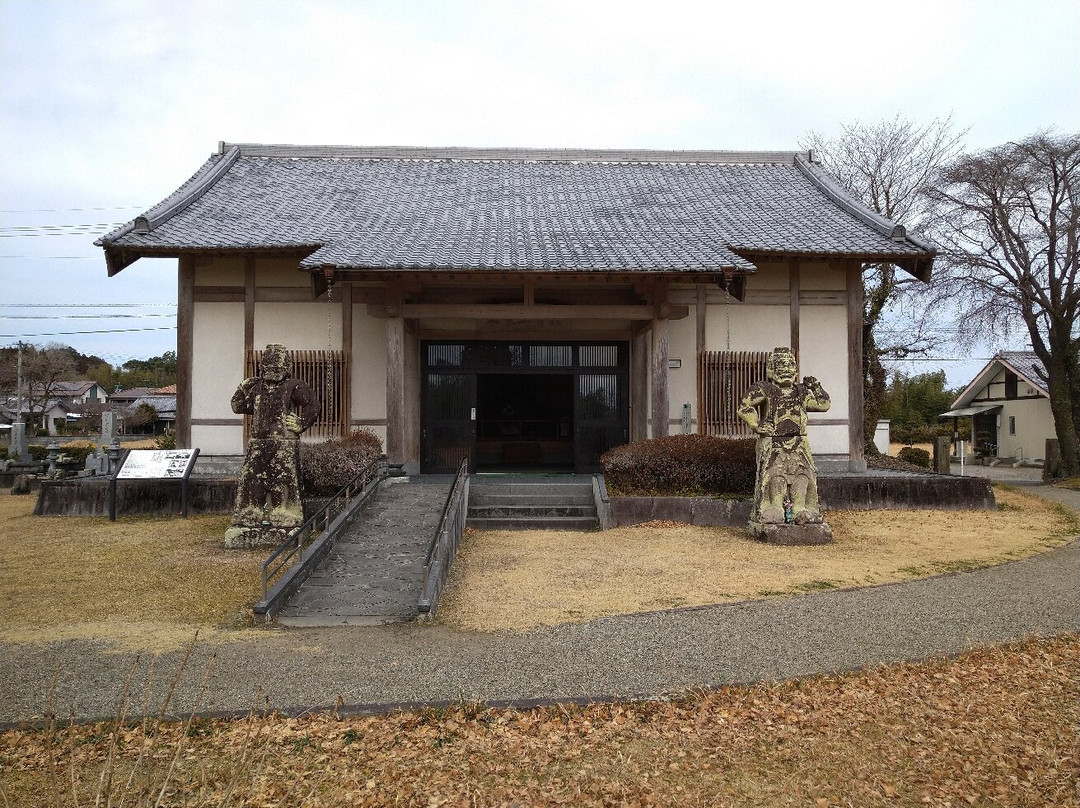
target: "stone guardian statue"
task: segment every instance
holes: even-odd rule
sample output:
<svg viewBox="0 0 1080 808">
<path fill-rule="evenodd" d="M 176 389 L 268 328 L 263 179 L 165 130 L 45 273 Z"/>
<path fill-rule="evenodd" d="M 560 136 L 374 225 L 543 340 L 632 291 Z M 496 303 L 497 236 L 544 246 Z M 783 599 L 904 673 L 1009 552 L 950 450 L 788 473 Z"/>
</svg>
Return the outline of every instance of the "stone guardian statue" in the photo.
<svg viewBox="0 0 1080 808">
<path fill-rule="evenodd" d="M 813 544 L 826 543 L 832 540 L 831 528 L 824 524 L 819 505 L 815 466 L 806 432 L 808 412 L 826 412 L 831 406 L 830 398 L 815 377 L 808 377 L 797 383 L 797 360 L 789 348 L 777 347 L 767 360 L 767 380 L 751 386 L 741 400 L 737 415 L 758 435 L 756 448 L 757 468 L 754 502 L 749 524 L 750 535 L 768 542 L 782 544 Z"/>
<path fill-rule="evenodd" d="M 258 376 L 245 379 L 232 396 L 231 407 L 234 413 L 251 415 L 250 435 L 245 459 L 239 476 L 236 501 L 231 523 L 225 534 L 225 548 L 244 548 L 279 544 L 290 531 L 303 523 L 299 462 L 299 436 L 314 423 L 320 413 L 320 405 L 311 387 L 301 380 L 291 377 L 292 363 L 284 345 L 268 344 L 261 357 Z"/>
</svg>

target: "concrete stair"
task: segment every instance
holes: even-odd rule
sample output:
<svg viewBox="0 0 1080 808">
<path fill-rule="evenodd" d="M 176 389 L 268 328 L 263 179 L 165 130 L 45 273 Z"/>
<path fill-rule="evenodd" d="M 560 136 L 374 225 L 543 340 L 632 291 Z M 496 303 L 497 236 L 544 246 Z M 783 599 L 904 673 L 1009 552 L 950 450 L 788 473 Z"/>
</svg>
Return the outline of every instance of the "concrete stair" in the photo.
<svg viewBox="0 0 1080 808">
<path fill-rule="evenodd" d="M 599 521 L 593 494 L 591 477 L 583 476 L 552 477 L 548 476 L 494 476 L 476 475 L 471 479 L 467 526 L 478 529 L 537 529 L 587 531 L 599 529 Z"/>
</svg>

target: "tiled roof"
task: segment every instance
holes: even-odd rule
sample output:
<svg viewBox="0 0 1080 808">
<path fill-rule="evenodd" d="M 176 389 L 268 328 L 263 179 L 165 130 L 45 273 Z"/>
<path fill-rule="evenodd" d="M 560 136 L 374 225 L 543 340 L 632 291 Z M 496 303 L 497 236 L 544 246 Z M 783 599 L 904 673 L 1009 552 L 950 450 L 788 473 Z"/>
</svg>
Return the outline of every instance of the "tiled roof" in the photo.
<svg viewBox="0 0 1080 808">
<path fill-rule="evenodd" d="M 982 369 L 953 402 L 952 408 L 968 406 L 1000 372 L 1003 367 L 1015 373 L 1029 385 L 1039 391 L 1041 395 L 1048 397 L 1049 391 L 1045 376 L 1045 370 L 1042 362 L 1034 352 L 1026 351 L 1022 352 L 1000 352 Z"/>
<path fill-rule="evenodd" d="M 447 269 L 753 271 L 753 257 L 760 254 L 848 256 L 865 260 L 894 260 L 919 275 L 927 272 L 935 250 L 847 196 L 820 168 L 794 153 L 647 152 L 379 149 L 315 147 L 223 146 L 188 182 L 160 204 L 96 242 L 105 247 L 111 275 L 142 255 L 164 255 L 203 250 L 295 249 L 307 253 L 302 268 L 369 269 Z"/>
<path fill-rule="evenodd" d="M 1048 384 L 1045 379 L 1046 375 L 1045 368 L 1040 358 L 1034 352 L 1028 351 L 1026 352 L 999 352 L 996 357 L 1011 370 L 1019 375 L 1032 386 L 1037 388 L 1043 394 L 1049 396 Z"/>
</svg>

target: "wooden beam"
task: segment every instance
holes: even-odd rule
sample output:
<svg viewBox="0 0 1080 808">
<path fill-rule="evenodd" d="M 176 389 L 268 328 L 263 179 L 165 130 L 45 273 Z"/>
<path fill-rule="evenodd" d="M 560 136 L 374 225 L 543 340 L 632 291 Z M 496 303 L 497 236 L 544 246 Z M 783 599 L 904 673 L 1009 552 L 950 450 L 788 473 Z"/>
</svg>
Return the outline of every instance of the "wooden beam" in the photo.
<svg viewBox="0 0 1080 808">
<path fill-rule="evenodd" d="M 790 324 L 790 347 L 798 363 L 800 356 L 800 305 L 801 277 L 799 261 L 794 259 L 789 262 Z"/>
<path fill-rule="evenodd" d="M 194 303 L 195 271 L 192 256 L 181 256 L 178 260 L 177 333 L 177 393 L 176 438 L 178 448 L 191 448 L 193 359 L 194 335 Z"/>
<path fill-rule="evenodd" d="M 441 318 L 500 320 L 611 320 L 652 320 L 657 314 L 656 307 L 648 305 L 559 305 L 543 304 L 530 306 L 513 304 L 440 304 L 404 303 L 399 306 L 400 316 L 410 319 L 430 319 Z M 669 306 L 668 319 L 682 319 L 689 316 L 689 306 Z M 376 317 L 394 316 L 387 314 L 391 307 L 369 304 L 367 313 Z"/>
<path fill-rule="evenodd" d="M 863 345 L 864 290 L 862 279 L 862 265 L 852 261 L 848 265 L 846 274 L 847 290 L 848 367 L 849 470 L 858 474 L 866 471 L 864 424 Z"/>
</svg>

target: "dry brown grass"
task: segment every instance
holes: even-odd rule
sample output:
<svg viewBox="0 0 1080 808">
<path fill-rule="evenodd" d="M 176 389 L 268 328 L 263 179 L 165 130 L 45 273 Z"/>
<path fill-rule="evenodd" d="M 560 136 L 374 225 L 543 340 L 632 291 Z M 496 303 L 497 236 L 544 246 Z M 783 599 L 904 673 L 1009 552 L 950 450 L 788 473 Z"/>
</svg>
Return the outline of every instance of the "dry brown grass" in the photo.
<svg viewBox="0 0 1080 808">
<path fill-rule="evenodd" d="M 461 545 L 439 613 L 439 620 L 448 625 L 476 631 L 517 630 L 568 622 L 581 622 L 607 615 L 739 601 L 777 594 L 882 584 L 992 564 L 1027 556 L 1068 541 L 1078 528 L 1076 516 L 1064 508 L 1018 490 L 997 487 L 998 511 L 836 511 L 827 515 L 836 539 L 833 544 L 813 547 L 776 547 L 751 540 L 742 529 L 681 526 L 666 527 L 642 526 L 592 533 L 544 531 L 469 531 Z"/>
<path fill-rule="evenodd" d="M 0 496 L 0 639 L 4 642 L 38 642 L 79 637 L 115 640 L 121 646 L 160 650 L 176 648 L 190 640 L 194 626 L 210 631 L 237 626 L 259 593 L 258 567 L 264 551 L 224 551 L 223 538 L 228 516 L 169 517 L 119 517 L 114 524 L 101 517 L 32 517 L 33 497 Z"/>
<path fill-rule="evenodd" d="M 526 710 L 490 709 L 481 704 L 340 719 L 325 714 L 295 718 L 253 716 L 241 721 L 195 719 L 189 722 L 124 726 L 106 723 L 49 730 L 19 730 L 0 733 L 0 796 L 10 805 L 154 805 L 159 794 L 166 805 L 533 806 L 706 806 L 712 808 L 994 806 L 1001 808 L 1046 808 L 1078 805 L 1077 713 L 1080 642 L 1075 634 L 967 652 L 954 659 L 884 666 L 859 672 L 684 693 L 660 701 L 544 707 Z"/>
</svg>

